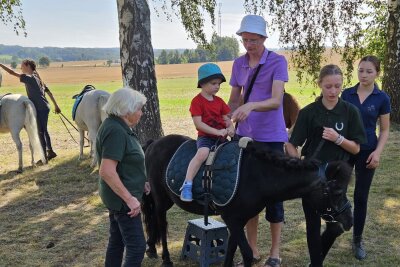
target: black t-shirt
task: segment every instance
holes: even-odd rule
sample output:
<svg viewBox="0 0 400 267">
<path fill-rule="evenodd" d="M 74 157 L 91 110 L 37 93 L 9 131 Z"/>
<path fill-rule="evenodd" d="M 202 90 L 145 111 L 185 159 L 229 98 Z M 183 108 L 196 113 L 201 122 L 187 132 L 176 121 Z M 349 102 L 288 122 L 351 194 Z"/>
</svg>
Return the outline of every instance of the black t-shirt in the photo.
<svg viewBox="0 0 400 267">
<path fill-rule="evenodd" d="M 40 86 L 40 82 L 34 76 L 23 74 L 21 74 L 20 79 L 21 82 L 25 84 L 27 95 L 30 100 L 34 103 L 36 110 L 49 110 L 50 108 L 49 104 L 45 96 L 45 91 L 48 91 L 48 89 L 49 88 Z"/>
<path fill-rule="evenodd" d="M 302 109 L 300 112 L 294 128 L 289 142 L 296 146 L 301 146 L 304 144 L 301 155 L 309 159 L 316 150 L 322 138 L 323 127 L 327 127 L 335 129 L 336 131 L 347 139 L 354 141 L 359 144 L 362 144 L 366 142 L 366 136 L 359 112 L 355 106 L 347 102 L 340 99 L 334 108 L 331 111 L 325 108 L 320 98 L 320 100 L 310 104 Z M 326 140 L 323 145 L 319 153 L 315 157 L 324 163 L 336 160 L 348 160 L 350 155 L 349 153 L 339 146 L 330 141 Z"/>
</svg>

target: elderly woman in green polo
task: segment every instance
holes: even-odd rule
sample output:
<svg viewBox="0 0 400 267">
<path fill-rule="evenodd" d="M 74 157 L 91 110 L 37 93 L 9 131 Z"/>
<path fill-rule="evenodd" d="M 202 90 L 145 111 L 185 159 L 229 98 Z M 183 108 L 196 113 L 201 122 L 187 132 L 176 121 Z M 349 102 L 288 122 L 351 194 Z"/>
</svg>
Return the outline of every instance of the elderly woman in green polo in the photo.
<svg viewBox="0 0 400 267">
<path fill-rule="evenodd" d="M 129 88 L 122 88 L 113 93 L 103 108 L 109 117 L 102 123 L 99 129 L 96 142 L 97 154 L 99 161 L 99 193 L 104 205 L 108 208 L 110 225 L 108 245 L 105 260 L 105 266 L 141 266 L 145 251 L 145 241 L 140 212 L 142 192 L 149 193 L 150 189 L 147 182 L 144 159 L 144 153 L 135 133 L 130 129 L 139 123 L 142 113 L 141 109 L 146 102 L 145 96 L 139 92 Z M 126 259 L 123 260 L 124 250 Z"/>
</svg>

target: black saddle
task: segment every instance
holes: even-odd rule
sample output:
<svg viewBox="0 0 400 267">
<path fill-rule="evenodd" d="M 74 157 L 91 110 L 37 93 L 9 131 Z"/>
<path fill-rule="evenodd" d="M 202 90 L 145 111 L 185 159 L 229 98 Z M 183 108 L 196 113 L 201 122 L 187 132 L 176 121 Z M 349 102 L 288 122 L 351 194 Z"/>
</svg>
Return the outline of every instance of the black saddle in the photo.
<svg viewBox="0 0 400 267">
<path fill-rule="evenodd" d="M 88 92 L 97 89 L 92 85 L 86 85 L 80 93 L 73 96 L 72 98 L 75 99 L 81 96 L 82 96 Z"/>
</svg>

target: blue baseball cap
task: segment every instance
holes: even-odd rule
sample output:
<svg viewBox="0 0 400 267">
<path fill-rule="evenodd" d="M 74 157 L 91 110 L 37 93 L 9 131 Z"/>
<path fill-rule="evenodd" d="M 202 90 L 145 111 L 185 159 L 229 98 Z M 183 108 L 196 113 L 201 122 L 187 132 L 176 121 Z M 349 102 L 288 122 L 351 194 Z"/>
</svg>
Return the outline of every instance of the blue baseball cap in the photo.
<svg viewBox="0 0 400 267">
<path fill-rule="evenodd" d="M 213 79 L 217 79 L 218 78 L 222 80 L 222 82 L 225 82 L 226 80 L 219 66 L 213 63 L 206 63 L 199 67 L 198 72 L 198 84 L 197 88 L 201 88 L 201 84 L 207 83 L 209 81 Z"/>
</svg>

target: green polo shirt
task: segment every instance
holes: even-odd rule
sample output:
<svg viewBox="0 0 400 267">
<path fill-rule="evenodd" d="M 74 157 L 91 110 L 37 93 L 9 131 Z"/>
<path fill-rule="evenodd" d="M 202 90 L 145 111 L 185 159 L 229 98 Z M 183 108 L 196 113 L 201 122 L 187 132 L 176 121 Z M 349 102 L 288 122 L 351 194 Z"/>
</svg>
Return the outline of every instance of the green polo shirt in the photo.
<svg viewBox="0 0 400 267">
<path fill-rule="evenodd" d="M 346 138 L 360 144 L 367 142 L 365 132 L 359 112 L 355 106 L 347 102 L 340 99 L 335 107 L 331 110 L 326 109 L 322 103 L 322 99 L 320 99 L 315 102 L 308 105 L 301 110 L 299 114 L 289 142 L 296 146 L 303 146 L 301 153 L 303 157 L 311 157 L 316 149 L 322 138 L 323 127 L 327 127 L 335 129 L 340 134 Z M 314 157 L 324 163 L 336 160 L 348 160 L 351 153 L 349 153 L 339 146 L 330 141 L 326 140 L 318 154 Z"/>
<path fill-rule="evenodd" d="M 146 175 L 144 159 L 144 153 L 140 144 L 136 136 L 124 121 L 118 117 L 114 116 L 109 116 L 102 124 L 99 129 L 96 140 L 97 155 L 100 163 L 101 159 L 110 159 L 118 162 L 116 170 L 122 182 L 129 192 L 140 201 L 144 190 L 144 184 L 146 180 Z M 130 210 L 123 201 L 107 184 L 100 176 L 99 183 L 99 194 L 106 207 L 112 210 L 119 211 Z"/>
</svg>

